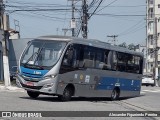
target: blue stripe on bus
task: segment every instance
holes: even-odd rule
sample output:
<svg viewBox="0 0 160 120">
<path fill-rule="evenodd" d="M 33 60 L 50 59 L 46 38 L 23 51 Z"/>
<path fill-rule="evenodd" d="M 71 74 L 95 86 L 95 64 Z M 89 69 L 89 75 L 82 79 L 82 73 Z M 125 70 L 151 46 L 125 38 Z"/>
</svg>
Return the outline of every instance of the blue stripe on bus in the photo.
<svg viewBox="0 0 160 120">
<path fill-rule="evenodd" d="M 120 88 L 122 90 L 136 91 L 140 91 L 141 85 L 141 80 L 136 80 L 130 79 L 120 78 L 106 77 L 102 77 L 99 81 L 96 87 L 97 90 L 113 90 L 116 86 Z"/>
<path fill-rule="evenodd" d="M 20 68 L 21 70 L 21 74 L 22 74 L 29 77 L 36 78 L 41 78 L 49 71 L 47 70 L 39 70 L 27 68 L 21 66 Z"/>
</svg>

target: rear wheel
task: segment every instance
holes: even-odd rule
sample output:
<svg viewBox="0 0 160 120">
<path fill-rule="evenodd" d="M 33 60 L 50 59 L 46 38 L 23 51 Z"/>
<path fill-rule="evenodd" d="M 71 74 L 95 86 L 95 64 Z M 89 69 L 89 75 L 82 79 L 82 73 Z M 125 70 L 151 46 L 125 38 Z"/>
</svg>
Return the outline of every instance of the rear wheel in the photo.
<svg viewBox="0 0 160 120">
<path fill-rule="evenodd" d="M 35 99 L 36 98 L 40 95 L 39 94 L 38 92 L 27 91 L 27 93 L 30 97 Z"/>
<path fill-rule="evenodd" d="M 67 101 L 71 100 L 71 98 L 73 94 L 72 95 L 72 90 L 68 87 L 67 86 L 64 90 L 63 95 L 58 96 L 61 101 Z"/>
<path fill-rule="evenodd" d="M 111 100 L 113 101 L 118 99 L 119 97 L 119 93 L 117 89 L 114 89 L 111 94 Z"/>
</svg>

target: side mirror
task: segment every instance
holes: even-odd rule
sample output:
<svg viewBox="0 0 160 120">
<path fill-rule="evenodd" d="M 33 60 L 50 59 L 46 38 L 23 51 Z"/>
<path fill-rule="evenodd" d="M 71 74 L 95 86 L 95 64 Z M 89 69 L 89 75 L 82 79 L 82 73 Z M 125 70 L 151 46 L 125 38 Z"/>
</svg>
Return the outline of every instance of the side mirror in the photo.
<svg viewBox="0 0 160 120">
<path fill-rule="evenodd" d="M 28 41 L 27 44 L 28 44 L 32 41 Z"/>
</svg>

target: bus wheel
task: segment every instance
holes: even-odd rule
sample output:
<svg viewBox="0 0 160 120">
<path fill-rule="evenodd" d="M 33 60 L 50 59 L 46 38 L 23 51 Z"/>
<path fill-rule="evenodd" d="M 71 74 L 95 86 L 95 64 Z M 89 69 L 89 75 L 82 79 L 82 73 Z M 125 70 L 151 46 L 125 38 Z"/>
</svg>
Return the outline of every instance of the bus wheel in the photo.
<svg viewBox="0 0 160 120">
<path fill-rule="evenodd" d="M 27 94 L 32 98 L 37 98 L 39 95 L 39 93 L 30 91 L 27 91 Z"/>
<path fill-rule="evenodd" d="M 72 91 L 69 87 L 66 87 L 64 90 L 63 95 L 58 96 L 61 101 L 67 101 L 71 100 L 71 98 L 72 94 L 73 96 Z"/>
<path fill-rule="evenodd" d="M 113 101 L 118 99 L 119 97 L 119 93 L 118 89 L 114 89 L 111 94 L 111 100 Z"/>
</svg>

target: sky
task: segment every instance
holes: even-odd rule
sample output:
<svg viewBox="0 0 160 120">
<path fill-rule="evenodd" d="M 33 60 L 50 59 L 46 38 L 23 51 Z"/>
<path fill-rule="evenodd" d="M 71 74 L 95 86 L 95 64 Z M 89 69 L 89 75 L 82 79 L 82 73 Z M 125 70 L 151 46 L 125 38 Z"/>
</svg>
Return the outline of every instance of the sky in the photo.
<svg viewBox="0 0 160 120">
<path fill-rule="evenodd" d="M 120 44 L 124 42 L 128 44 L 139 44 L 144 45 L 146 38 L 146 22 L 145 18 L 146 12 L 146 0 L 104 0 L 93 16 L 89 19 L 88 24 L 88 38 L 97 39 L 106 42 L 112 42 L 113 38 L 106 37 L 113 35 L 118 35 L 117 39 L 116 44 Z M 19 10 L 43 9 L 71 9 L 71 1 L 69 0 L 31 0 L 5 0 L 6 8 L 6 13 L 8 13 L 10 18 L 10 27 L 15 29 L 15 20 L 17 21 L 20 27 L 20 32 L 21 38 L 34 38 L 39 36 L 48 35 L 64 35 L 63 28 L 70 29 L 71 11 L 64 10 L 63 12 L 50 10 L 51 11 L 15 11 Z M 80 10 L 82 2 L 77 0 L 75 3 L 76 8 L 75 15 L 78 21 L 80 17 Z M 88 12 L 92 13 L 98 4 L 94 4 Z M 67 31 L 67 35 L 71 35 L 71 31 Z M 90 4 L 92 0 L 88 0 L 88 4 Z M 79 37 L 82 37 L 80 32 Z"/>
</svg>

